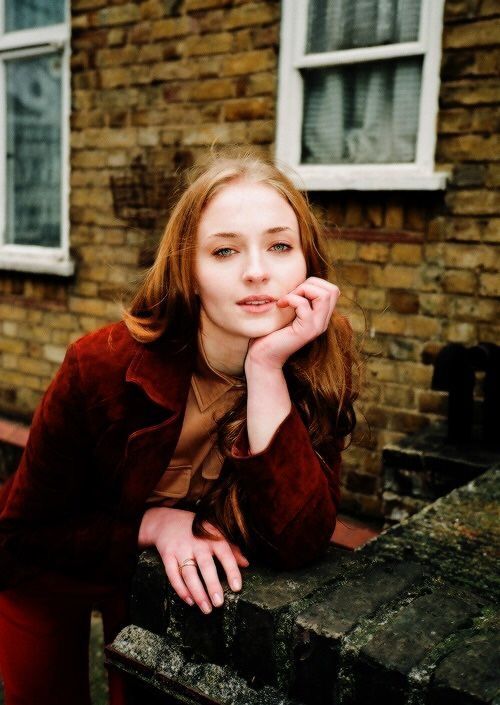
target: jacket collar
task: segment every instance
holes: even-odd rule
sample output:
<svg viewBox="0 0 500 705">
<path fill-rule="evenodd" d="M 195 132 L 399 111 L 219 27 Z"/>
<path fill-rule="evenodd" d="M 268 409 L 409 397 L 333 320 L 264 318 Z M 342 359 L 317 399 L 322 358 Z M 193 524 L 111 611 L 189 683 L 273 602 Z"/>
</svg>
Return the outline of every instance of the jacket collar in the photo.
<svg viewBox="0 0 500 705">
<path fill-rule="evenodd" d="M 150 399 L 157 404 L 175 413 L 180 412 L 185 406 L 191 378 L 195 366 L 196 354 L 195 344 L 188 344 L 181 349 L 162 337 L 153 343 L 149 344 L 139 344 L 139 349 L 128 366 L 125 377 L 126 381 L 139 385 Z"/>
</svg>

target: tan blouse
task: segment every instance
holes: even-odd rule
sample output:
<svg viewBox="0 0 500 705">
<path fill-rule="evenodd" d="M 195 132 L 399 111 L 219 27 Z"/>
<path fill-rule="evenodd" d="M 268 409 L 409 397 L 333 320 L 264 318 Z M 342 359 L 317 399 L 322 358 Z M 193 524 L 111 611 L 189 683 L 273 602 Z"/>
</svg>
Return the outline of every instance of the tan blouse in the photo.
<svg viewBox="0 0 500 705">
<path fill-rule="evenodd" d="M 194 505 L 199 498 L 204 495 L 219 476 L 223 465 L 223 458 L 216 446 L 216 422 L 234 403 L 237 397 L 246 386 L 245 378 L 230 376 L 216 370 L 209 364 L 203 345 L 201 333 L 199 331 L 197 359 L 191 381 L 181 433 L 171 461 L 147 502 L 151 506 L 174 506 L 180 502 Z"/>
</svg>

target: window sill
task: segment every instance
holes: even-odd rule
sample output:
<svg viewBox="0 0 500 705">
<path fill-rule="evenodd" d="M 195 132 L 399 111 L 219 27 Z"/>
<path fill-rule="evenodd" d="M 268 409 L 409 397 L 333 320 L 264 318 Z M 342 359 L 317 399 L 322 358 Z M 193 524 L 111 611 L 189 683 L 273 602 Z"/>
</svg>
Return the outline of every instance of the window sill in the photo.
<svg viewBox="0 0 500 705">
<path fill-rule="evenodd" d="M 295 185 L 302 190 L 311 191 L 341 191 L 345 190 L 368 191 L 382 191 L 391 190 L 405 191 L 440 190 L 445 189 L 448 176 L 447 172 L 435 172 L 419 169 L 412 165 L 357 166 L 347 165 L 332 166 L 322 165 L 299 165 L 294 167 L 290 175 Z"/>
<path fill-rule="evenodd" d="M 66 277 L 70 277 L 74 274 L 75 266 L 73 261 L 66 257 L 59 257 L 43 255 L 29 256 L 23 254 L 3 252 L 0 249 L 0 270 L 44 274 L 49 274 Z"/>
</svg>

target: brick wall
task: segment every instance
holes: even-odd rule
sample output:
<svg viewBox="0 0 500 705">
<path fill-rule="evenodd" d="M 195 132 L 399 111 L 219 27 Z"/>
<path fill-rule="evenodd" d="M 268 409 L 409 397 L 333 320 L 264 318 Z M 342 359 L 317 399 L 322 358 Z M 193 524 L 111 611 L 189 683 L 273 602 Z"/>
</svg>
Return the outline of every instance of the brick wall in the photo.
<svg viewBox="0 0 500 705">
<path fill-rule="evenodd" d="M 134 2 L 99 0 L 72 0 L 71 248 L 77 271 L 73 279 L 0 272 L 0 413 L 28 418 L 62 359 L 66 346 L 79 335 L 119 317 L 119 298 L 136 281 L 140 266 L 148 260 L 166 212 L 162 208 L 145 223 L 133 217 L 117 217 L 110 178 L 130 174 L 133 161 L 139 157 L 150 175 L 171 178 L 209 144 L 253 144 L 267 154 L 274 141 L 280 3 L 270 0 L 145 0 Z M 498 98 L 499 35 L 500 11 L 493 0 L 447 0 L 436 162 L 453 175 L 445 193 L 313 193 L 310 197 L 329 225 L 329 244 L 343 294 L 341 305 L 360 332 L 367 322 L 365 349 L 372 354 L 367 367 L 367 381 L 359 410 L 363 413 L 354 444 L 346 455 L 344 499 L 345 507 L 368 514 L 380 513 L 380 450 L 385 442 L 419 428 L 444 413 L 444 396 L 430 391 L 431 368 L 423 362 L 445 341 L 473 342 L 498 339 L 498 277 L 495 260 L 500 220 L 498 146 L 499 139 Z"/>
<path fill-rule="evenodd" d="M 500 101 L 500 8 L 496 2 L 473 0 L 446 0 L 436 164 L 451 174 L 446 192 L 313 194 L 319 211 L 330 224 L 330 248 L 344 298 L 341 305 L 360 332 L 366 330 L 364 347 L 369 354 L 356 445 L 346 453 L 344 504 L 365 513 L 378 512 L 381 485 L 380 450 L 383 445 L 442 417 L 446 412 L 446 394 L 429 390 L 433 368 L 429 364 L 439 347 L 448 342 L 474 343 L 500 340 L 499 274 L 500 208 L 499 187 Z"/>
</svg>

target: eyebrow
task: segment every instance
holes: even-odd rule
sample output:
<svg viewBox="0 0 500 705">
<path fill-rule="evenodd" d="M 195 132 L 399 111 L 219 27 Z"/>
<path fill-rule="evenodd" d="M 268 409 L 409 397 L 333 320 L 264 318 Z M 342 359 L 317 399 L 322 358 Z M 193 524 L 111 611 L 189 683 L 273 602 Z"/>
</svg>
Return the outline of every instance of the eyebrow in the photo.
<svg viewBox="0 0 500 705">
<path fill-rule="evenodd" d="M 208 236 L 210 238 L 215 238 L 219 237 L 230 238 L 236 239 L 241 237 L 241 233 L 229 232 L 217 232 L 219 233 L 214 233 Z M 293 230 L 286 226 L 277 226 L 272 228 L 267 229 L 263 234 L 272 234 L 280 232 L 287 230 L 293 232 Z"/>
</svg>

